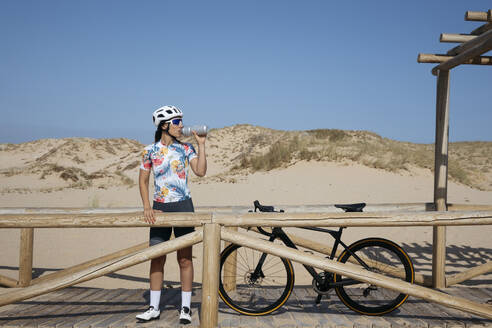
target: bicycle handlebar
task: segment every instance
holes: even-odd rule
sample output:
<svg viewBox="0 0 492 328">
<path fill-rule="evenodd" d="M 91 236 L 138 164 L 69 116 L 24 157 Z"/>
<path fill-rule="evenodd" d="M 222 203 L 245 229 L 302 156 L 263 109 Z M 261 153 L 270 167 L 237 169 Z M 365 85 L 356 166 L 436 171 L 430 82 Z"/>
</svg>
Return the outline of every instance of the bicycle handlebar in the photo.
<svg viewBox="0 0 492 328">
<path fill-rule="evenodd" d="M 257 208 L 260 212 L 276 212 L 278 211 L 275 211 L 274 206 L 269 206 L 261 205 L 258 200 L 255 200 L 254 203 L 255 208 L 254 211 L 256 212 Z M 285 212 L 282 210 L 277 212 Z"/>
</svg>

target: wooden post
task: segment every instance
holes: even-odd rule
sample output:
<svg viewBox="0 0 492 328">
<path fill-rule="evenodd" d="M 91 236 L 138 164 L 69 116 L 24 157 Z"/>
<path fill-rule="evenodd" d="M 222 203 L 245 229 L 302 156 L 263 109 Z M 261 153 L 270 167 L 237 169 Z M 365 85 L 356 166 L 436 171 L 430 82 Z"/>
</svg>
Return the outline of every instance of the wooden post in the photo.
<svg viewBox="0 0 492 328">
<path fill-rule="evenodd" d="M 434 186 L 434 200 L 436 211 L 447 211 L 447 198 L 448 152 L 449 122 L 449 71 L 438 70 L 437 80 L 436 115 L 435 157 Z M 433 272 L 433 288 L 445 288 L 445 268 L 446 246 L 446 226 L 435 226 L 433 229 L 433 256 L 432 260 Z"/>
<path fill-rule="evenodd" d="M 237 268 L 237 253 L 235 250 L 227 259 L 224 264 L 223 269 L 224 278 L 223 279 L 224 288 L 227 292 L 232 291 L 236 289 L 236 278 L 235 276 Z M 238 227 L 230 227 L 229 229 L 233 231 L 238 231 Z M 229 242 L 225 242 L 225 248 L 232 243 Z"/>
<path fill-rule="evenodd" d="M 218 326 L 218 300 L 220 253 L 221 230 L 221 226 L 218 224 L 209 223 L 204 225 L 203 248 L 203 259 L 202 282 L 202 297 L 200 323 L 201 328 L 213 328 Z"/>
<path fill-rule="evenodd" d="M 18 285 L 24 287 L 30 285 L 32 278 L 33 251 L 33 244 L 34 228 L 25 228 L 21 230 L 20 244 L 19 265 L 19 280 Z"/>
</svg>

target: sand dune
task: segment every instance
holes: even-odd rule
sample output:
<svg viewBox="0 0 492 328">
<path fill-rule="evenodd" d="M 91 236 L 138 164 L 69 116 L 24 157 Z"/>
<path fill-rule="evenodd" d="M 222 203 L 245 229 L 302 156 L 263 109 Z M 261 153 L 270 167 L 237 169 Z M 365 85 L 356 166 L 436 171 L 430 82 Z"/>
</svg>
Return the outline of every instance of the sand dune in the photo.
<svg viewBox="0 0 492 328">
<path fill-rule="evenodd" d="M 403 169 L 393 167 L 381 168 L 385 161 L 375 163 L 370 157 L 351 158 L 347 157 L 325 158 L 312 157 L 315 150 L 298 150 L 291 148 L 294 154 L 285 163 L 269 170 L 252 168 L 252 160 L 272 151 L 271 145 L 294 137 L 287 132 L 242 125 L 214 130 L 210 134 L 207 146 L 209 169 L 206 178 L 191 177 L 190 186 L 195 206 L 200 207 L 251 205 L 256 198 L 269 205 L 325 205 L 337 203 L 366 202 L 371 204 L 429 202 L 433 201 L 433 174 L 428 167 L 404 163 Z M 143 144 L 125 139 L 107 139 L 72 138 L 68 139 L 47 139 L 18 145 L 0 144 L 0 207 L 141 207 L 141 201 L 136 183 L 139 159 Z M 36 229 L 34 262 L 36 276 L 72 265 L 148 240 L 148 229 Z M 485 188 L 490 182 L 492 159 L 485 150 L 484 155 L 473 163 L 483 171 L 481 188 L 474 188 L 455 179 L 449 182 L 448 201 L 455 203 L 492 205 L 492 188 Z M 385 236 L 407 245 L 418 256 L 418 249 L 427 250 L 432 238 L 432 228 L 377 228 L 371 229 L 350 229 L 345 236 L 347 241 L 370 235 Z M 448 228 L 448 245 L 455 247 L 481 247 L 483 254 L 490 256 L 492 227 Z M 146 288 L 148 264 L 142 264 L 108 277 L 99 278 L 83 285 L 111 288 L 120 286 Z M 1 229 L 0 234 L 0 274 L 15 277 L 18 260 L 19 230 Z M 381 142 L 379 148 L 393 143 L 370 133 L 347 132 L 353 142 L 366 138 L 371 142 Z M 172 286 L 179 280 L 173 254 L 168 261 L 166 279 Z M 201 278 L 201 245 L 194 248 L 197 282 Z M 331 142 L 345 149 L 350 146 L 337 139 Z M 476 178 L 470 167 L 469 184 Z M 309 277 L 300 275 L 299 281 L 309 282 Z M 311 138 L 310 132 L 293 132 Z M 388 150 L 387 156 L 398 156 Z M 468 153 L 459 148 L 463 157 Z M 327 145 L 332 134 L 327 133 Z M 484 149 L 488 151 L 490 144 L 486 143 Z M 319 152 L 325 151 L 319 143 Z M 412 144 L 407 147 L 420 148 Z M 480 258 L 473 263 L 480 263 Z"/>
</svg>

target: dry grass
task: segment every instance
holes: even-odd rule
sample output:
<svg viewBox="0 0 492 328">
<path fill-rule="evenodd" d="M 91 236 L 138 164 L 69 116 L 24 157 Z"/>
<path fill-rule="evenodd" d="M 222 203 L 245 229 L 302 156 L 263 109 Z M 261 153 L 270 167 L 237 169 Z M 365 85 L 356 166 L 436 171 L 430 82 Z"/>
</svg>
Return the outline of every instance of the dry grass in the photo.
<svg viewBox="0 0 492 328">
<path fill-rule="evenodd" d="M 240 181 L 248 174 L 257 171 L 268 171 L 289 166 L 301 161 L 321 161 L 345 163 L 356 163 L 374 168 L 397 173 L 411 172 L 415 167 L 434 171 L 434 144 L 417 144 L 386 139 L 370 131 L 354 131 L 334 129 L 320 129 L 304 131 L 281 131 L 249 125 L 236 125 L 219 129 L 212 129 L 207 140 L 208 160 L 220 166 L 220 170 L 205 178 L 195 179 L 191 174 L 191 181 L 198 183 L 210 181 L 233 183 Z M 8 152 L 29 153 L 37 150 L 35 159 L 22 167 L 14 166 L 0 170 L 0 176 L 7 178 L 18 175 L 35 174 L 41 179 L 51 176 L 58 178 L 65 183 L 61 186 L 47 186 L 42 190 L 48 192 L 70 188 L 86 188 L 90 186 L 105 189 L 114 186 L 134 187 L 137 183 L 130 177 L 140 164 L 139 156 L 144 146 L 136 141 L 122 138 L 112 139 L 66 138 L 68 139 L 47 139 L 21 144 L 0 144 L 1 156 L 9 156 Z M 492 142 L 459 142 L 449 144 L 449 179 L 482 190 L 492 190 Z M 28 192 L 23 188 L 1 188 L 1 192 Z M 192 137 L 181 140 L 187 142 L 194 142 Z"/>
<path fill-rule="evenodd" d="M 353 162 L 374 168 L 392 172 L 407 172 L 414 168 L 434 170 L 434 145 L 402 142 L 384 138 L 374 133 L 366 131 L 349 131 L 333 129 L 320 129 L 316 130 L 286 132 L 281 139 L 271 144 L 267 151 L 258 155 L 241 154 L 238 158 L 239 163 L 232 167 L 232 171 L 243 170 L 251 173 L 257 171 L 267 171 L 277 168 L 289 166 L 300 161 L 308 161 Z M 448 176 L 452 180 L 480 190 L 492 190 L 492 142 L 458 142 L 460 143 L 450 143 Z M 264 140 L 262 136 L 253 136 L 248 140 Z"/>
</svg>

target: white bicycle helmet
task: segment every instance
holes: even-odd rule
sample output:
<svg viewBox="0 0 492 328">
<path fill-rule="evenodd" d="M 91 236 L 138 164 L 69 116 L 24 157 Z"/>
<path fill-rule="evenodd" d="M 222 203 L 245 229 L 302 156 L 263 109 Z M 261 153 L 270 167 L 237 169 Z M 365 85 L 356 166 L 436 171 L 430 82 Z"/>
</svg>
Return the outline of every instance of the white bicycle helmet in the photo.
<svg viewBox="0 0 492 328">
<path fill-rule="evenodd" d="M 174 106 L 171 106 L 167 105 L 162 107 L 161 107 L 154 111 L 153 116 L 153 121 L 156 127 L 158 127 L 159 126 L 161 122 L 168 121 L 174 118 L 179 117 L 183 117 L 183 112 L 178 108 Z"/>
</svg>

